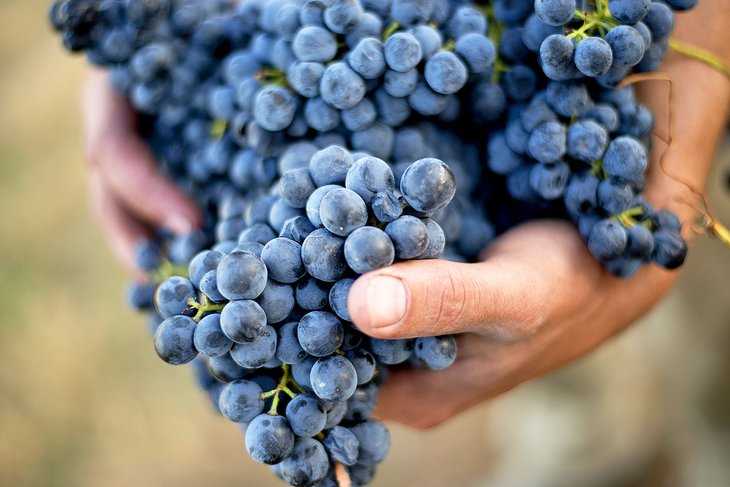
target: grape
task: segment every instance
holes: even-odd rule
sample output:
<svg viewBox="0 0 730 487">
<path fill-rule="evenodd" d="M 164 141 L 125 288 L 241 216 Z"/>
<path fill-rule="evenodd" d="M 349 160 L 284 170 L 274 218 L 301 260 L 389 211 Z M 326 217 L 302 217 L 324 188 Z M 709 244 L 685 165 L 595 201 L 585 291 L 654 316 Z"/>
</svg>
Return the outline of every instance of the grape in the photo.
<svg viewBox="0 0 730 487">
<path fill-rule="evenodd" d="M 340 318 L 347 321 L 351 321 L 347 307 L 347 302 L 349 290 L 354 282 L 354 279 L 341 279 L 334 284 L 330 290 L 328 299 L 331 308 Z"/>
<path fill-rule="evenodd" d="M 232 341 L 224 334 L 221 327 L 219 314 L 211 314 L 202 318 L 195 328 L 193 337 L 194 345 L 198 352 L 209 357 L 217 357 L 226 354 L 230 349 L 232 345 Z"/>
<path fill-rule="evenodd" d="M 356 193 L 360 196 L 365 203 L 369 204 L 376 193 L 394 189 L 394 177 L 391 169 L 384 161 L 375 157 L 365 157 L 356 161 L 347 172 L 345 184 L 348 189 Z"/>
<path fill-rule="evenodd" d="M 294 308 L 295 304 L 294 291 L 291 285 L 269 280 L 266 285 L 265 290 L 257 300 L 258 303 L 263 310 L 269 323 L 279 323 L 285 320 L 290 314 Z"/>
<path fill-rule="evenodd" d="M 323 444 L 328 454 L 336 461 L 348 466 L 354 465 L 357 461 L 359 450 L 359 441 L 352 431 L 347 428 L 340 426 L 336 426 L 327 431 Z"/>
<path fill-rule="evenodd" d="M 428 246 L 428 232 L 425 225 L 419 219 L 409 215 L 405 215 L 389 223 L 385 228 L 385 232 L 393 242 L 396 252 L 396 256 L 400 259 L 410 259 L 415 258 L 423 254 Z"/>
<path fill-rule="evenodd" d="M 486 72 L 492 65 L 496 57 L 496 50 L 492 41 L 483 35 L 476 33 L 469 33 L 459 37 L 455 45 L 455 51 L 466 63 L 471 73 L 478 74 Z"/>
<path fill-rule="evenodd" d="M 620 25 L 610 30 L 606 36 L 606 41 L 609 45 L 613 54 L 613 63 L 618 66 L 623 66 L 627 67 L 634 66 L 640 62 L 645 52 L 645 42 L 638 30 L 630 26 Z"/>
<path fill-rule="evenodd" d="M 611 67 L 613 63 L 613 54 L 610 46 L 604 39 L 597 37 L 589 37 L 579 42 L 575 49 L 574 61 L 577 68 L 583 74 L 590 77 L 597 77 L 607 72 Z"/>
<path fill-rule="evenodd" d="M 268 274 L 264 262 L 257 256 L 248 252 L 235 251 L 222 258 L 217 268 L 217 282 L 220 293 L 229 300 L 252 299 L 257 297 L 263 292 Z"/>
<path fill-rule="evenodd" d="M 615 258 L 621 255 L 626 247 L 627 243 L 627 237 L 626 232 L 620 224 L 612 220 L 601 220 L 592 227 L 588 241 L 588 247 L 591 253 L 597 258 L 601 260 L 605 260 Z"/>
<path fill-rule="evenodd" d="M 375 14 L 366 11 L 363 14 L 358 25 L 353 30 L 346 34 L 345 38 L 345 42 L 348 47 L 352 48 L 357 45 L 358 42 L 365 38 L 370 37 L 380 38 L 382 36 L 383 26 L 383 20 Z"/>
<path fill-rule="evenodd" d="M 376 157 L 387 158 L 392 152 L 394 140 L 393 129 L 381 123 L 376 123 L 364 130 L 352 134 L 351 143 L 352 147 L 356 150 L 371 154 Z"/>
<path fill-rule="evenodd" d="M 221 327 L 225 335 L 233 341 L 239 343 L 254 340 L 262 335 L 266 326 L 266 316 L 263 309 L 255 301 L 247 300 L 238 300 L 227 303 L 221 312 L 220 321 Z"/>
<path fill-rule="evenodd" d="M 427 337 L 417 338 L 415 342 L 414 349 L 415 356 L 425 365 L 434 370 L 441 370 L 447 368 L 454 362 L 456 355 L 456 341 L 451 335 L 436 337 Z"/>
<path fill-rule="evenodd" d="M 307 218 L 302 216 L 298 216 L 285 221 L 279 236 L 292 240 L 301 245 L 304 240 L 315 228 Z"/>
<path fill-rule="evenodd" d="M 251 341 L 236 343 L 231 348 L 230 355 L 233 360 L 244 368 L 256 369 L 261 367 L 275 357 L 277 345 L 277 334 L 275 329 L 268 325 L 262 332 L 260 336 Z"/>
<path fill-rule="evenodd" d="M 226 354 L 222 356 L 210 358 L 208 361 L 208 371 L 218 381 L 226 383 L 246 377 L 249 371 L 236 363 L 230 356 L 230 354 Z"/>
<path fill-rule="evenodd" d="M 357 384 L 360 385 L 367 383 L 372 379 L 376 369 L 376 361 L 372 354 L 366 350 L 361 348 L 357 348 L 347 352 L 346 357 L 352 364 L 355 369 L 357 377 Z"/>
<path fill-rule="evenodd" d="M 663 3 L 659 2 L 652 2 L 646 15 L 641 19 L 651 32 L 654 39 L 660 39 L 669 35 L 673 29 L 674 25 L 674 16 L 670 7 Z"/>
<path fill-rule="evenodd" d="M 340 114 L 336 109 L 332 107 L 323 99 L 319 97 L 315 97 L 306 101 L 304 111 L 304 118 L 309 127 L 322 132 L 332 130 L 340 124 Z"/>
<path fill-rule="evenodd" d="M 417 258 L 421 259 L 438 259 L 443 255 L 446 243 L 446 237 L 441 227 L 434 221 L 430 219 L 424 219 L 423 221 L 426 226 L 428 240 L 428 244 L 425 251 Z"/>
<path fill-rule="evenodd" d="M 190 306 L 189 301 L 195 297 L 195 291 L 191 282 L 187 279 L 177 276 L 173 276 L 160 284 L 155 292 L 154 299 L 155 308 L 161 317 L 166 318 L 181 314 Z"/>
<path fill-rule="evenodd" d="M 576 9 L 576 4 L 575 0 L 535 0 L 534 5 L 535 13 L 540 20 L 545 23 L 552 26 L 561 26 L 571 21 Z"/>
<path fill-rule="evenodd" d="M 297 322 L 292 322 L 281 326 L 278 331 L 277 349 L 276 354 L 277 358 L 284 363 L 291 364 L 295 364 L 300 362 L 307 357 L 307 354 L 300 345 L 297 334 Z"/>
<path fill-rule="evenodd" d="M 633 24 L 639 21 L 647 14 L 652 3 L 651 0 L 609 0 L 608 3 L 609 10 L 612 16 L 619 21 L 625 24 Z"/>
<path fill-rule="evenodd" d="M 367 465 L 374 465 L 383 461 L 390 447 L 390 435 L 383 423 L 373 420 L 369 420 L 351 427 L 351 430 L 359 442 L 358 462 Z"/>
<path fill-rule="evenodd" d="M 423 56 L 421 46 L 416 37 L 409 33 L 403 32 L 397 32 L 389 37 L 384 44 L 384 52 L 385 60 L 389 68 L 395 71 L 402 72 L 406 72 L 416 67 L 420 62 Z"/>
<path fill-rule="evenodd" d="M 386 64 L 383 45 L 379 40 L 371 37 L 368 37 L 361 40 L 349 55 L 348 61 L 351 68 L 367 80 L 379 78 L 386 71 Z"/>
<path fill-rule="evenodd" d="M 277 131 L 282 130 L 290 125 L 294 118 L 297 108 L 295 99 L 288 91 L 280 87 L 270 86 L 262 89 L 256 97 L 254 112 L 255 120 L 265 129 L 271 131 Z"/>
<path fill-rule="evenodd" d="M 452 37 L 456 38 L 469 33 L 475 33 L 485 35 L 487 28 L 487 22 L 483 14 L 474 8 L 467 6 L 462 6 L 455 10 L 448 24 L 448 31 Z"/>
<path fill-rule="evenodd" d="M 312 387 L 316 395 L 321 399 L 328 401 L 342 401 L 348 399 L 354 392 L 357 386 L 357 378 L 355 369 L 350 361 L 344 357 L 339 355 L 335 355 L 319 359 L 313 366 L 310 373 L 310 379 Z"/>
<path fill-rule="evenodd" d="M 674 269 L 682 265 L 685 259 L 687 251 L 687 246 L 680 234 L 672 230 L 664 229 L 660 229 L 654 233 L 654 238 L 655 246 L 651 257 L 654 262 L 667 269 Z"/>
<path fill-rule="evenodd" d="M 301 394 L 290 401 L 286 408 L 286 417 L 295 435 L 299 437 L 313 437 L 322 431 L 326 423 L 326 419 L 327 415 L 319 400 L 311 395 Z"/>
<path fill-rule="evenodd" d="M 361 274 L 387 266 L 393 263 L 395 255 L 395 250 L 393 244 L 387 234 L 378 228 L 372 227 L 361 227 L 352 232 L 346 239 L 344 247 L 344 252 L 345 258 L 350 268 L 356 272 Z"/>
<path fill-rule="evenodd" d="M 333 2 L 325 9 L 324 20 L 328 28 L 334 32 L 339 34 L 343 34 L 353 30 L 359 23 L 363 14 L 362 8 L 358 0 L 338 0 L 337 2 Z"/>
<path fill-rule="evenodd" d="M 326 451 L 320 442 L 311 438 L 297 438 L 290 456 L 281 462 L 280 466 L 282 477 L 292 485 L 301 486 L 312 485 L 324 479 L 329 471 L 330 466 Z"/>
<path fill-rule="evenodd" d="M 606 174 L 623 179 L 627 181 L 636 181 L 638 177 L 644 173 L 648 165 L 646 152 L 641 143 L 631 137 L 625 136 L 620 136 L 613 140 L 609 145 L 603 157 L 603 167 Z"/>
<path fill-rule="evenodd" d="M 222 414 L 228 419 L 235 422 L 244 423 L 250 422 L 264 410 L 264 402 L 261 398 L 262 391 L 259 385 L 250 381 L 239 379 L 226 384 L 219 397 L 219 407 Z"/>
<path fill-rule="evenodd" d="M 573 175 L 564 193 L 564 200 L 566 208 L 574 218 L 579 215 L 583 215 L 596 208 L 598 204 L 597 197 L 597 193 L 599 182 L 597 177 L 589 173 L 583 173 L 581 174 Z"/>
<path fill-rule="evenodd" d="M 564 161 L 556 161 L 554 162 L 536 165 L 530 170 L 529 177 L 529 183 L 532 189 L 544 199 L 549 200 L 553 200 L 559 198 L 563 195 L 566 185 L 567 186 L 570 174 L 570 169 Z"/>
<path fill-rule="evenodd" d="M 365 98 L 352 108 L 344 110 L 341 113 L 342 122 L 348 130 L 355 131 L 362 131 L 372 126 L 375 122 L 378 114 L 374 104 L 367 98 Z"/>
<path fill-rule="evenodd" d="M 269 241 L 264 247 L 261 253 L 261 258 L 266 265 L 269 277 L 282 283 L 293 283 L 303 276 L 306 272 L 301 259 L 301 245 L 294 241 L 287 238 L 280 237 Z"/>
<path fill-rule="evenodd" d="M 333 59 L 337 51 L 337 43 L 335 37 L 327 30 L 321 27 L 309 25 L 302 28 L 297 32 L 292 42 L 292 47 L 295 54 L 300 61 L 307 61 L 311 62 L 324 63 Z"/>
<path fill-rule="evenodd" d="M 467 69 L 464 63 L 453 53 L 447 51 L 443 51 L 434 55 L 426 62 L 425 71 L 425 78 L 431 88 L 438 93 L 445 94 L 452 94 L 458 92 L 465 84 L 467 80 Z"/>
<path fill-rule="evenodd" d="M 634 196 L 634 192 L 628 184 L 608 179 L 601 182 L 598 187 L 598 203 L 608 214 L 618 214 L 628 209 Z"/>
<path fill-rule="evenodd" d="M 531 156 L 538 161 L 544 163 L 556 162 L 566 154 L 566 141 L 567 135 L 565 126 L 558 122 L 546 122 L 539 126 L 530 134 L 528 142 L 528 151 Z"/>
<path fill-rule="evenodd" d="M 573 158 L 588 163 L 600 160 L 608 146 L 609 136 L 605 129 L 597 123 L 591 120 L 584 120 L 571 124 L 567 132 L 567 154 Z"/>
<path fill-rule="evenodd" d="M 540 20 L 537 15 L 533 14 L 527 18 L 522 31 L 522 40 L 525 46 L 532 52 L 538 52 L 544 40 L 552 35 L 561 33 L 562 31 L 559 27 L 549 25 Z"/>
<path fill-rule="evenodd" d="M 312 193 L 306 204 L 306 211 L 309 221 L 316 227 L 323 227 L 319 214 L 319 209 L 323 198 L 328 192 L 334 189 L 340 188 L 340 186 L 334 185 L 326 185 L 320 187 Z"/>
<path fill-rule="evenodd" d="M 344 274 L 347 268 L 344 256 L 344 239 L 335 235 L 324 229 L 317 229 L 307 237 L 302 245 L 302 260 L 308 273 L 313 277 L 319 280 L 327 282 L 335 282 Z"/>
<path fill-rule="evenodd" d="M 253 459 L 258 462 L 271 465 L 279 463 L 290 456 L 294 448 L 295 438 L 288 421 L 283 416 L 271 416 L 267 414 L 260 414 L 253 419 L 248 426 L 246 432 L 246 448 Z"/>
<path fill-rule="evenodd" d="M 445 95 L 435 92 L 426 83 L 419 82 L 415 88 L 408 97 L 408 101 L 410 105 L 414 110 L 422 115 L 428 116 L 437 115 L 444 111 L 446 107 L 448 99 Z"/>
<path fill-rule="evenodd" d="M 313 311 L 303 316 L 299 323 L 297 329 L 297 335 L 302 348 L 311 355 L 317 357 L 325 357 L 333 354 L 339 348 L 343 341 L 344 331 L 341 323 L 337 317 L 331 313 L 320 311 Z"/>
<path fill-rule="evenodd" d="M 314 25 L 317 26 L 323 26 L 324 22 L 323 18 L 325 5 L 322 1 L 316 0 L 307 0 L 302 6 L 299 13 L 300 20 L 300 24 L 304 26 Z"/>
<path fill-rule="evenodd" d="M 330 146 L 314 154 L 311 159 L 309 165 L 311 176 L 317 186 L 321 187 L 331 184 L 340 184 L 344 183 L 348 171 L 354 163 L 353 159 L 350 153 L 341 147 L 335 146 Z M 318 191 L 323 189 L 319 187 Z M 316 225 L 315 221 L 311 222 Z"/>
<path fill-rule="evenodd" d="M 177 315 L 165 319 L 156 330 L 154 340 L 154 344 L 157 355 L 166 362 L 173 365 L 179 365 L 187 363 L 191 361 L 196 357 L 198 353 L 193 344 L 193 337 L 195 326 L 195 322 L 190 318 L 185 316 Z"/>
<path fill-rule="evenodd" d="M 651 231 L 642 225 L 634 225 L 627 230 L 627 242 L 626 253 L 630 256 L 639 259 L 648 259 L 651 255 L 655 245 L 654 241 L 654 237 Z"/>
<path fill-rule="evenodd" d="M 329 65 L 322 76 L 320 84 L 320 93 L 323 100 L 336 109 L 342 110 L 353 107 L 359 103 L 363 98 L 366 90 L 364 80 L 346 64 L 342 62 L 338 62 Z"/>
<path fill-rule="evenodd" d="M 414 341 L 410 339 L 401 339 L 389 340 L 370 338 L 370 348 L 372 353 L 379 362 L 390 365 L 398 364 L 404 362 L 409 359 L 414 345 Z"/>
<path fill-rule="evenodd" d="M 342 188 L 337 188 L 327 193 L 322 200 L 319 211 L 319 216 L 325 228 L 334 234 L 344 237 L 348 235 L 358 228 L 363 227 L 367 222 L 367 208 L 365 203 L 359 195 L 350 189 Z"/>
<path fill-rule="evenodd" d="M 443 37 L 440 31 L 428 25 L 416 25 L 408 32 L 416 38 L 421 47 L 422 55 L 423 59 L 428 59 L 441 50 L 443 42 Z"/>
<path fill-rule="evenodd" d="M 291 370 L 296 383 L 302 388 L 307 391 L 312 392 L 312 386 L 310 378 L 311 370 L 318 359 L 307 355 L 305 358 L 300 361 L 293 364 Z"/>
<path fill-rule="evenodd" d="M 400 189 L 404 197 L 411 207 L 420 212 L 426 213 L 438 210 L 449 204 L 456 192 L 456 182 L 453 174 L 446 164 L 436 158 L 425 158 L 415 162 L 407 168 L 401 178 Z"/>
</svg>

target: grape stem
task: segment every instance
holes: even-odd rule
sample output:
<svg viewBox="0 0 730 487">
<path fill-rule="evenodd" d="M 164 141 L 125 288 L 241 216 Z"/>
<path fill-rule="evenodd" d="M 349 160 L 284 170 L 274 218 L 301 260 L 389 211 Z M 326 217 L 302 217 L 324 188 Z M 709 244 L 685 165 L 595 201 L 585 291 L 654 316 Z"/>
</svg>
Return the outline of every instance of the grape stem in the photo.
<svg viewBox="0 0 730 487">
<path fill-rule="evenodd" d="M 273 397 L 272 405 L 267 414 L 274 416 L 278 415 L 278 408 L 280 400 L 280 393 L 285 393 L 292 399 L 296 397 L 299 393 L 292 391 L 288 386 L 293 386 L 301 391 L 301 388 L 296 383 L 291 375 L 290 366 L 289 364 L 282 364 L 281 368 L 283 372 L 282 376 L 276 388 L 261 394 L 261 399 L 264 400 Z"/>
<path fill-rule="evenodd" d="M 730 67 L 720 58 L 713 53 L 697 46 L 679 41 L 673 38 L 669 39 L 669 47 L 678 53 L 689 58 L 697 60 L 706 64 L 730 78 Z"/>
<path fill-rule="evenodd" d="M 226 130 L 228 125 L 228 121 L 224 119 L 217 119 L 212 121 L 210 127 L 209 132 L 211 137 L 216 139 L 220 139 L 224 134 Z"/>
<path fill-rule="evenodd" d="M 187 303 L 190 309 L 196 310 L 196 314 L 191 318 L 197 323 L 208 313 L 213 312 L 220 312 L 227 303 L 216 303 L 212 301 L 205 295 L 201 293 L 201 298 L 199 303 L 194 297 L 189 298 Z"/>
<path fill-rule="evenodd" d="M 173 264 L 170 260 L 163 258 L 158 268 L 149 274 L 148 277 L 149 282 L 153 284 L 159 284 L 168 279 L 175 276 L 188 278 L 188 270 L 186 266 L 181 266 Z"/>
</svg>

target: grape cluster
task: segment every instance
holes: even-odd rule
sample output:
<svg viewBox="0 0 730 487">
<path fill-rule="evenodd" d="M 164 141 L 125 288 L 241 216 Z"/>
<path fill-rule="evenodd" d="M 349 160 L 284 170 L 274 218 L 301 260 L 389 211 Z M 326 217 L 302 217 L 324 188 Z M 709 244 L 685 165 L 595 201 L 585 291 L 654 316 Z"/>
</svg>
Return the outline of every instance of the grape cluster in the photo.
<svg viewBox="0 0 730 487">
<path fill-rule="evenodd" d="M 236 4 L 223 0 L 58 0 L 50 8 L 50 18 L 68 50 L 84 52 L 91 63 L 108 68 L 112 85 L 129 99 L 139 117 L 138 127 L 166 174 L 198 201 L 205 214 L 204 228 L 176 237 L 159 228 L 155 237 L 137 245 L 137 262 L 150 279 L 131 285 L 128 297 L 133 307 L 150 312 L 156 352 L 169 364 L 191 364 L 215 408 L 228 419 L 246 425 L 247 451 L 292 485 L 335 486 L 334 465 L 344 465 L 354 485 L 367 485 L 390 445 L 386 427 L 370 417 L 389 367 L 404 364 L 443 370 L 455 360 L 456 342 L 450 335 L 397 341 L 367 338 L 351 323 L 347 308 L 348 291 L 358 275 L 404 260 L 441 258 L 469 263 L 497 235 L 527 220 L 549 217 L 573 220 L 593 255 L 614 275 L 629 277 L 648 261 L 670 269 L 682 264 L 687 250 L 675 214 L 652 208 L 642 196 L 654 122 L 652 113 L 635 99 L 632 87 L 614 88 L 632 71 L 654 71 L 665 55 L 674 12 L 691 8 L 697 0 L 489 0 L 244 0 Z"/>
</svg>

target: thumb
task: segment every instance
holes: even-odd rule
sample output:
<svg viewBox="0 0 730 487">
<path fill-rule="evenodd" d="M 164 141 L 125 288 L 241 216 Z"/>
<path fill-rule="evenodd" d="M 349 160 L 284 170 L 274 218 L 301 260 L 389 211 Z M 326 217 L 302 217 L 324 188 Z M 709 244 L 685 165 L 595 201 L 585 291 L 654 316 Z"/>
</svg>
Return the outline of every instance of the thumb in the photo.
<svg viewBox="0 0 730 487">
<path fill-rule="evenodd" d="M 581 300 L 580 295 L 589 293 L 601 272 L 600 267 L 593 261 L 573 228 L 562 223 L 545 221 L 524 225 L 504 235 L 488 248 L 484 261 L 473 264 L 456 263 L 441 260 L 404 262 L 363 275 L 352 286 L 348 300 L 348 308 L 353 322 L 364 332 L 376 338 L 402 338 L 470 332 L 480 332 L 505 341 L 514 341 L 531 335 L 556 314 L 565 313 Z"/>
</svg>

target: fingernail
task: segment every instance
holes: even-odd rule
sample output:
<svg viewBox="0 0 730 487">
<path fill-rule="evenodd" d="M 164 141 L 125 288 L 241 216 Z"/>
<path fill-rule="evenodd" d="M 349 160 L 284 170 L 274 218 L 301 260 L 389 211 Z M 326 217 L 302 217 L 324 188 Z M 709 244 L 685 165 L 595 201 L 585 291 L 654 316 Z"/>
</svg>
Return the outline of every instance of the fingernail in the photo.
<svg viewBox="0 0 730 487">
<path fill-rule="evenodd" d="M 180 235 L 188 233 L 192 230 L 193 226 L 188 220 L 183 217 L 179 215 L 172 215 L 165 220 L 164 226 L 175 234 Z"/>
<path fill-rule="evenodd" d="M 367 298 L 369 314 L 369 324 L 370 328 L 380 328 L 392 325 L 399 321 L 405 316 L 407 308 L 407 291 L 402 281 L 396 277 L 379 275 L 370 279 L 367 291 Z"/>
</svg>

